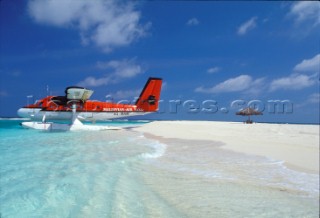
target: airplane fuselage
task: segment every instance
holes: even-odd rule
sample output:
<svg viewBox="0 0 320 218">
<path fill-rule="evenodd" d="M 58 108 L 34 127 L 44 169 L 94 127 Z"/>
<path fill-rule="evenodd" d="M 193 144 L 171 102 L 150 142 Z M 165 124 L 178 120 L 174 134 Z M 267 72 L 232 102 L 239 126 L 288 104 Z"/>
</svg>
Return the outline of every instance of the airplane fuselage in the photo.
<svg viewBox="0 0 320 218">
<path fill-rule="evenodd" d="M 77 108 L 76 113 L 79 119 L 87 121 L 98 120 L 106 120 L 118 118 L 122 118 L 132 116 L 143 115 L 147 113 L 140 109 L 135 105 L 118 104 L 114 103 L 93 101 L 86 101 L 84 104 L 76 103 Z M 18 110 L 18 114 L 20 117 L 29 118 L 33 120 L 42 120 L 45 115 L 46 120 L 68 120 L 72 118 L 72 102 L 68 103 L 65 105 L 59 105 L 59 102 L 52 100 L 55 96 L 50 96 L 48 97 L 36 102 L 35 104 L 29 105 Z"/>
<path fill-rule="evenodd" d="M 149 78 L 135 104 L 127 104 L 96 101 L 87 99 L 92 95 L 93 91 L 80 87 L 73 86 L 65 88 L 65 96 L 48 96 L 31 104 L 21 108 L 17 112 L 20 117 L 27 118 L 34 120 L 70 120 L 75 114 L 79 120 L 91 121 L 100 120 L 108 120 L 117 118 L 121 118 L 140 115 L 157 111 L 158 107 L 162 83 L 162 79 L 158 78 Z"/>
<path fill-rule="evenodd" d="M 55 111 L 53 112 L 49 111 L 45 111 L 37 108 L 35 109 L 22 108 L 18 110 L 18 115 L 21 117 L 25 118 L 29 118 L 33 120 L 42 120 L 45 115 L 46 120 L 69 120 L 73 117 L 72 112 L 68 111 Z M 144 115 L 151 112 L 76 112 L 76 114 L 79 120 L 89 121 L 102 120 L 100 121 L 106 120 L 122 118 L 130 117 L 131 116 Z"/>
</svg>

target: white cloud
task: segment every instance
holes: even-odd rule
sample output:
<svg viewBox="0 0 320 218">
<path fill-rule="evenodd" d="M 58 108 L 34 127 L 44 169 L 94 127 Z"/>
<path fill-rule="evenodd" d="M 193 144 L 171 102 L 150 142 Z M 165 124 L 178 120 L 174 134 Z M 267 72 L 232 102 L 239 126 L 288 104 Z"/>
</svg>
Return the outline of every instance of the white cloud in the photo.
<svg viewBox="0 0 320 218">
<path fill-rule="evenodd" d="M 165 80 L 162 84 L 162 86 L 161 90 L 163 91 L 167 89 L 168 85 L 168 84 Z"/>
<path fill-rule="evenodd" d="M 289 15 L 293 16 L 298 24 L 303 22 L 310 21 L 312 22 L 314 26 L 316 26 L 320 24 L 320 5 L 318 1 L 300 1 L 293 3 L 290 9 Z"/>
<path fill-rule="evenodd" d="M 231 92 L 248 91 L 255 87 L 263 82 L 262 78 L 255 80 L 253 80 L 251 76 L 247 75 L 240 75 L 240 76 L 233 78 L 231 78 L 210 88 L 199 87 L 195 89 L 196 92 L 209 93 L 216 93 Z"/>
<path fill-rule="evenodd" d="M 110 84 L 111 83 L 116 83 L 122 80 L 131 78 L 136 76 L 139 74 L 143 73 L 142 67 L 141 66 L 136 64 L 135 59 L 131 59 L 129 60 L 125 59 L 120 61 L 115 60 L 104 62 L 99 62 L 97 63 L 97 67 L 99 70 L 103 70 L 108 71 L 108 74 L 100 78 L 96 78 L 92 76 L 86 78 L 82 81 L 78 83 L 78 85 L 83 86 L 89 86 L 93 87 Z"/>
<path fill-rule="evenodd" d="M 125 59 L 121 61 L 114 60 L 105 62 L 99 62 L 97 63 L 97 67 L 100 69 L 106 70 L 107 69 L 111 69 L 115 72 L 113 72 L 113 76 L 117 78 L 129 78 L 134 77 L 139 74 L 142 73 L 142 68 L 141 66 L 136 64 L 135 61 L 135 59 L 131 59 L 129 60 Z"/>
<path fill-rule="evenodd" d="M 106 85 L 111 82 L 110 78 L 108 77 L 96 78 L 91 76 L 86 78 L 85 79 L 77 84 L 80 86 L 91 87 L 95 87 L 103 85 Z"/>
<path fill-rule="evenodd" d="M 114 93 L 110 93 L 109 96 L 113 97 L 111 98 L 122 99 L 126 99 L 134 97 L 139 97 L 140 93 L 142 89 L 137 89 L 135 90 L 120 90 Z"/>
<path fill-rule="evenodd" d="M 199 20 L 196 18 L 192 18 L 188 20 L 186 24 L 190 26 L 195 26 L 200 24 Z"/>
<path fill-rule="evenodd" d="M 318 54 L 313 57 L 314 58 L 308 59 L 306 59 L 301 62 L 302 63 L 297 64 L 294 68 L 295 71 L 310 72 L 319 72 L 320 66 L 320 54 Z"/>
<path fill-rule="evenodd" d="M 218 67 L 211 67 L 213 68 L 209 68 L 207 71 L 207 73 L 212 74 L 213 74 L 218 72 L 222 69 Z"/>
<path fill-rule="evenodd" d="M 266 89 L 267 85 L 265 80 L 267 79 L 264 78 L 259 78 L 255 80 L 250 84 L 249 88 L 244 91 L 244 93 L 254 96 L 257 96 L 258 95 Z"/>
<path fill-rule="evenodd" d="M 288 90 L 299 90 L 304 88 L 309 87 L 315 84 L 314 76 L 305 75 L 301 74 L 291 74 L 290 76 L 277 79 L 273 80 L 270 85 L 270 91 L 273 91 L 281 89 Z"/>
<path fill-rule="evenodd" d="M 259 95 L 263 91 L 268 91 L 272 92 L 278 90 L 299 90 L 310 87 L 316 84 L 318 80 L 319 71 L 320 63 L 320 54 L 316 54 L 313 58 L 304 60 L 300 63 L 295 66 L 294 69 L 296 72 L 288 76 L 280 78 L 275 79 L 270 82 L 263 78 L 254 79 L 248 75 L 240 75 L 240 76 L 228 79 L 210 88 L 200 87 L 196 88 L 194 92 L 207 93 L 217 93 L 236 92 L 240 92 L 244 94 L 255 95 Z M 310 96 L 308 102 L 314 102 L 317 100 L 319 95 L 313 94 L 315 95 Z M 214 68 L 210 68 L 207 72 L 212 69 L 212 73 L 216 71 L 215 66 Z M 310 73 L 308 74 L 303 74 L 299 72 Z"/>
<path fill-rule="evenodd" d="M 313 58 L 304 60 L 295 66 L 294 69 L 295 73 L 293 73 L 289 76 L 276 79 L 275 79 L 271 82 L 269 87 L 269 91 L 281 90 L 300 90 L 311 86 L 315 84 L 318 78 L 319 69 L 320 65 L 320 54 L 316 54 Z M 307 74 L 303 74 L 300 72 L 309 73 L 307 76 Z"/>
<path fill-rule="evenodd" d="M 252 18 L 245 22 L 239 27 L 237 32 L 239 36 L 240 35 L 245 35 L 248 31 L 253 29 L 255 28 L 257 24 L 256 23 L 257 17 L 252 17 Z"/>
<path fill-rule="evenodd" d="M 315 93 L 311 94 L 308 98 L 307 102 L 312 103 L 319 103 L 320 101 L 320 93 Z"/>
<path fill-rule="evenodd" d="M 82 43 L 84 45 L 92 43 L 94 44 L 106 52 L 111 52 L 114 48 L 128 45 L 134 41 L 144 36 L 148 27 L 151 24 L 143 25 L 140 24 L 140 12 L 136 10 L 134 4 L 131 2 L 124 3 L 123 1 L 109 0 L 110 1 L 98 0 L 89 1 L 83 0 L 30 0 L 28 3 L 28 11 L 31 17 L 33 17 L 36 22 L 59 27 L 71 28 L 75 28 L 79 30 Z"/>
</svg>

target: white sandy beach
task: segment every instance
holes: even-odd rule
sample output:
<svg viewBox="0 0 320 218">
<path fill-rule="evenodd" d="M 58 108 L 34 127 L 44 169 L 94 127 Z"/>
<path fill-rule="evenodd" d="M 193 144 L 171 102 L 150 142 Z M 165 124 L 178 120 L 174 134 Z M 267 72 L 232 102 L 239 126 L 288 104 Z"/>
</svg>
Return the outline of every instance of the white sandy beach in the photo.
<svg viewBox="0 0 320 218">
<path fill-rule="evenodd" d="M 255 155 L 264 156 L 279 161 L 283 161 L 286 166 L 292 169 L 315 174 L 319 174 L 319 125 L 271 124 L 247 124 L 232 122 L 193 121 L 155 121 L 137 128 L 137 130 L 155 136 L 159 136 L 167 139 L 202 140 L 219 142 L 222 144 L 222 148 L 251 155 Z"/>
</svg>

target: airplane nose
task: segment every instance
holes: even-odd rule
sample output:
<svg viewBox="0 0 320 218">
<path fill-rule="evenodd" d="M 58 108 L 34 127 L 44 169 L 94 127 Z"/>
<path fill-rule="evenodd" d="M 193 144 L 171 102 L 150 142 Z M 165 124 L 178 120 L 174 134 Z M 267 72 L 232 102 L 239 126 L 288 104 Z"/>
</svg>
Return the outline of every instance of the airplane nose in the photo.
<svg viewBox="0 0 320 218">
<path fill-rule="evenodd" d="M 21 108 L 19 109 L 18 109 L 17 113 L 19 117 L 26 118 L 30 117 L 28 115 L 27 109 L 25 108 Z"/>
</svg>

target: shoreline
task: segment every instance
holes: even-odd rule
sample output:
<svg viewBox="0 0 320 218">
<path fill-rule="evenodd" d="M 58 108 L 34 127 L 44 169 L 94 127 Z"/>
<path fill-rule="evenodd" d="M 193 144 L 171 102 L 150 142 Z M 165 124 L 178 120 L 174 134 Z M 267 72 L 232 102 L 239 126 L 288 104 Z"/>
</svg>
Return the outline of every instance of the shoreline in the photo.
<svg viewBox="0 0 320 218">
<path fill-rule="evenodd" d="M 201 121 L 155 121 L 136 128 L 135 130 L 143 133 L 145 137 L 157 140 L 171 145 L 175 140 L 184 140 L 209 141 L 220 144 L 219 148 L 249 155 L 262 156 L 279 161 L 283 161 L 284 166 L 292 170 L 310 174 L 319 174 L 319 141 L 318 126 L 310 125 L 288 124 L 247 124 L 231 122 Z"/>
</svg>

